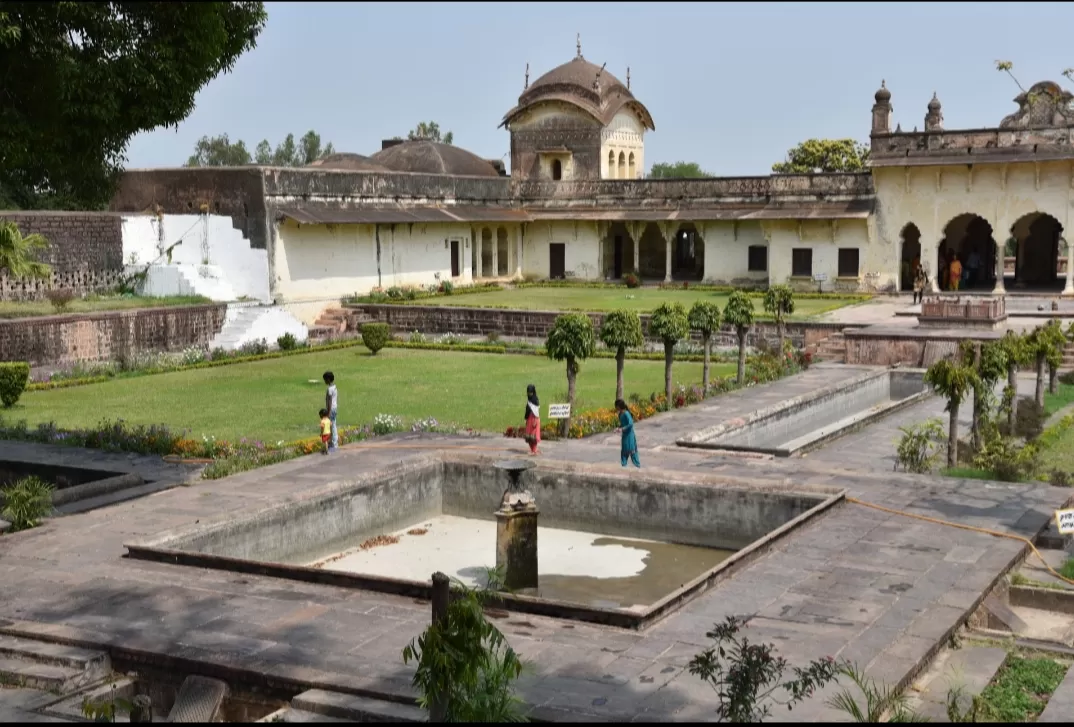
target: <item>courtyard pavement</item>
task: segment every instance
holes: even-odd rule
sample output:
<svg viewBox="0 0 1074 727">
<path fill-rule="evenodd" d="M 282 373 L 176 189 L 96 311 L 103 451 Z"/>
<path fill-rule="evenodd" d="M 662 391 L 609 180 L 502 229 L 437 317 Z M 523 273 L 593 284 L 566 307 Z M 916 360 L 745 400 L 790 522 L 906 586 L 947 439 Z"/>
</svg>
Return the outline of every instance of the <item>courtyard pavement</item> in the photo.
<svg viewBox="0 0 1074 727">
<path fill-rule="evenodd" d="M 168 654 L 177 671 L 227 666 L 332 689 L 413 697 L 412 668 L 402 664 L 401 649 L 429 623 L 429 604 L 407 598 L 257 576 L 126 559 L 122 543 L 208 518 L 257 508 L 331 482 L 345 482 L 364 472 L 386 470 L 429 450 L 470 450 L 496 457 L 525 450 L 521 440 L 406 435 L 391 441 L 346 449 L 332 457 L 308 457 L 217 481 L 202 481 L 97 510 L 51 520 L 36 529 L 0 538 L 0 632 L 40 635 L 111 647 L 127 654 Z M 750 615 L 750 639 L 769 641 L 795 665 L 828 655 L 853 660 L 882 682 L 905 683 L 945 638 L 969 616 L 990 586 L 1024 554 L 1022 542 L 932 524 L 844 502 L 777 543 L 770 551 L 640 633 L 517 613 L 496 619 L 512 645 L 532 666 L 519 682 L 520 697 L 537 708 L 535 716 L 556 720 L 676 721 L 713 719 L 715 694 L 685 669 L 689 660 L 709 643 L 704 633 L 729 614 Z M 865 501 L 904 511 L 1025 536 L 1035 535 L 1072 494 L 1066 489 L 909 475 L 890 471 L 894 425 L 933 416 L 943 404 L 934 398 L 801 459 L 755 459 L 666 448 L 679 434 L 710 426 L 861 372 L 850 366 L 817 366 L 800 376 L 732 393 L 698 406 L 660 415 L 637 426 L 645 469 L 705 475 L 713 488 L 747 482 L 755 486 L 836 486 Z M 543 444 L 545 458 L 620 471 L 613 437 L 593 441 Z M 823 692 L 788 714 L 797 722 L 840 719 L 823 701 Z M 0 460 L 38 446 L 0 441 Z M 93 453 L 98 462 L 126 456 Z"/>
</svg>

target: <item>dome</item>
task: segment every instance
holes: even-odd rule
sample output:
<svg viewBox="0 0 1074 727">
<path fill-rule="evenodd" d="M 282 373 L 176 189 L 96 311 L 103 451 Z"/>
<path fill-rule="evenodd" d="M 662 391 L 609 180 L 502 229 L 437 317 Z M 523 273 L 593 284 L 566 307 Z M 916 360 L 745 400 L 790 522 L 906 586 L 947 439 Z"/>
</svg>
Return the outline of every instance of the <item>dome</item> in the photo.
<svg viewBox="0 0 1074 727">
<path fill-rule="evenodd" d="M 876 92 L 875 97 L 876 102 L 881 104 L 889 102 L 891 98 L 891 93 L 886 87 L 886 82 L 882 80 L 881 88 Z"/>
<path fill-rule="evenodd" d="M 939 111 L 941 108 L 941 104 L 937 96 L 935 91 L 931 100 L 928 104 L 928 111 Z"/>
<path fill-rule="evenodd" d="M 395 143 L 368 157 L 370 161 L 391 171 L 444 175 L 454 175 L 500 177 L 498 171 L 487 161 L 466 150 L 452 145 L 426 140 L 414 140 Z"/>
<path fill-rule="evenodd" d="M 580 51 L 576 57 L 544 74 L 526 88 L 518 100 L 518 104 L 506 114 L 500 125 L 505 125 L 535 103 L 543 101 L 560 101 L 576 106 L 590 115 L 604 126 L 624 107 L 629 107 L 638 114 L 645 128 L 656 130 L 650 113 L 621 81 L 605 69 L 585 60 Z"/>
<path fill-rule="evenodd" d="M 321 158 L 309 164 L 306 168 L 317 168 L 327 170 L 356 171 L 385 172 L 389 169 L 373 161 L 369 157 L 352 153 L 335 153 Z"/>
</svg>

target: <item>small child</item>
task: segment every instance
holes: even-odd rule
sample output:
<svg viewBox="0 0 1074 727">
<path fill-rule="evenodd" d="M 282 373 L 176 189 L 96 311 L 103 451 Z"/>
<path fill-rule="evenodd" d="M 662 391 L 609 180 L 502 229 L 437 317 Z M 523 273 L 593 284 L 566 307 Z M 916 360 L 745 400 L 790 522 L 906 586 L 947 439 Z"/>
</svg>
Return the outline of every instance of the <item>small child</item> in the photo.
<svg viewBox="0 0 1074 727">
<path fill-rule="evenodd" d="M 616 399 L 614 405 L 618 413 L 619 426 L 616 430 L 621 433 L 621 465 L 626 468 L 629 459 L 636 468 L 640 468 L 640 462 L 636 437 L 634 431 L 634 422 L 631 414 L 625 402 L 621 399 Z"/>
<path fill-rule="evenodd" d="M 322 454 L 327 455 L 329 451 L 329 447 L 331 439 L 332 427 L 332 423 L 329 417 L 329 413 L 327 409 L 322 409 L 319 411 L 321 439 L 324 446 Z"/>
</svg>

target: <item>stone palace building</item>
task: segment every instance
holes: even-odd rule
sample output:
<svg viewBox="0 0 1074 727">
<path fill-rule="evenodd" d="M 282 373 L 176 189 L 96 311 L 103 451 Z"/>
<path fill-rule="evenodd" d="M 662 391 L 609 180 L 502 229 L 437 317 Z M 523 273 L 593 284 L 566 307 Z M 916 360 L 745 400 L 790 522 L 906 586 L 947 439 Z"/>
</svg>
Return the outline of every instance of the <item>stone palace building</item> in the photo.
<svg viewBox="0 0 1074 727">
<path fill-rule="evenodd" d="M 754 287 L 783 282 L 803 290 L 891 292 L 910 289 L 910 262 L 919 257 L 934 283 L 945 251 L 976 261 L 975 291 L 992 292 L 1014 287 L 1074 294 L 1064 237 L 1074 196 L 1074 97 L 1054 83 L 1039 83 L 1015 99 L 1019 109 L 990 129 L 946 130 L 939 99 L 928 101 L 920 132 L 893 128 L 892 94 L 882 83 L 872 106 L 869 171 L 862 173 L 683 179 L 644 179 L 645 135 L 656 130 L 654 117 L 626 83 L 582 57 L 580 46 L 576 57 L 530 82 L 500 123 L 510 134 L 511 171 L 457 147 L 430 141 L 388 141 L 373 155 L 335 154 L 304 168 L 245 167 L 132 170 L 125 173 L 111 209 L 124 213 L 124 246 L 147 264 L 173 247 L 174 263 L 213 269 L 234 294 L 282 305 L 307 323 L 343 296 L 388 286 L 519 278 L 617 279 L 634 270 L 650 281 L 694 281 Z M 201 221 L 200 238 L 175 248 L 173 239 Z"/>
</svg>

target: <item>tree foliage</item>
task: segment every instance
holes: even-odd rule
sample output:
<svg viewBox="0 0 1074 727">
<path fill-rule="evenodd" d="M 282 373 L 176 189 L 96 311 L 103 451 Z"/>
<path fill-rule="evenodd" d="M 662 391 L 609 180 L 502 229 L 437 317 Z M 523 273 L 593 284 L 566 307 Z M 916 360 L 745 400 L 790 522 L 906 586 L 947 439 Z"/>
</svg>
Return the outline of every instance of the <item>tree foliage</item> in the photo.
<svg viewBox="0 0 1074 727">
<path fill-rule="evenodd" d="M 623 381 L 623 372 L 626 349 L 643 346 L 644 340 L 640 317 L 636 311 L 622 309 L 609 312 L 604 318 L 600 330 L 600 339 L 608 348 L 616 351 L 617 376 L 616 399 L 622 399 L 624 390 Z"/>
<path fill-rule="evenodd" d="M 442 134 L 438 123 L 433 121 L 427 122 L 423 121 L 418 123 L 414 129 L 408 132 L 407 139 L 412 141 L 417 140 L 425 140 L 442 143 L 450 145 L 453 144 L 453 132 L 449 131 Z"/>
<path fill-rule="evenodd" d="M 186 166 L 190 167 L 213 166 L 241 166 L 253 163 L 266 166 L 295 167 L 305 166 L 335 152 L 332 142 L 323 147 L 320 135 L 311 129 L 296 142 L 293 134 L 288 134 L 283 141 L 273 148 L 267 139 L 260 141 L 252 155 L 243 140 L 231 142 L 227 134 L 214 137 L 203 136 L 195 145 L 195 153 L 188 160 Z"/>
<path fill-rule="evenodd" d="M 672 407 L 672 371 L 674 346 L 680 341 L 689 336 L 689 324 L 688 313 L 681 303 L 664 303 L 656 308 L 651 315 L 649 328 L 651 335 L 658 337 L 663 341 L 665 349 L 665 386 L 666 402 L 668 407 Z"/>
<path fill-rule="evenodd" d="M 786 317 L 794 313 L 795 307 L 792 290 L 788 285 L 778 284 L 769 287 L 765 294 L 763 301 L 764 310 L 774 317 L 777 325 L 779 341 L 779 351 L 782 356 L 784 345 Z"/>
<path fill-rule="evenodd" d="M 39 253 L 48 247 L 48 241 L 40 234 L 23 235 L 15 222 L 8 220 L 0 220 L 0 271 L 15 280 L 36 279 L 41 280 L 48 279 L 51 274 L 50 266 L 37 260 Z"/>
<path fill-rule="evenodd" d="M 786 160 L 772 165 L 772 172 L 779 174 L 802 174 L 852 172 L 864 171 L 869 152 L 868 147 L 851 139 L 808 139 L 788 151 Z"/>
<path fill-rule="evenodd" d="M 0 67 L 5 70 L 0 92 L 0 195 L 6 205 L 28 208 L 64 207 L 93 209 L 105 206 L 113 193 L 129 139 L 139 133 L 176 125 L 192 112 L 197 92 L 221 73 L 231 70 L 240 55 L 253 48 L 267 16 L 262 2 L 181 2 L 159 3 L 125 2 L 4 2 L 0 14 Z"/>
<path fill-rule="evenodd" d="M 704 354 L 703 373 L 703 389 L 707 392 L 709 385 L 710 375 L 711 342 L 713 334 L 719 331 L 722 321 L 720 309 L 716 304 L 710 301 L 701 300 L 694 303 L 688 314 L 688 321 L 691 330 L 697 331 L 701 334 Z"/>
<path fill-rule="evenodd" d="M 724 322 L 735 328 L 739 348 L 737 370 L 737 381 L 739 385 L 743 385 L 745 376 L 745 348 L 747 335 L 754 322 L 754 306 L 752 300 L 741 291 L 735 290 L 730 294 L 723 313 Z"/>
<path fill-rule="evenodd" d="M 648 177 L 652 179 L 683 179 L 706 178 L 712 177 L 713 175 L 703 170 L 698 163 L 694 162 L 679 161 L 672 163 L 654 163 L 651 168 Z"/>
<path fill-rule="evenodd" d="M 958 418 L 960 405 L 976 383 L 976 374 L 973 368 L 965 365 L 961 362 L 948 358 L 935 362 L 926 372 L 924 380 L 938 394 L 947 400 L 946 410 L 949 414 L 949 435 L 947 452 L 948 468 L 957 467 L 958 453 Z"/>
<path fill-rule="evenodd" d="M 588 315 L 581 313 L 569 313 L 558 316 L 555 320 L 546 340 L 546 352 L 550 359 L 565 362 L 568 385 L 568 395 L 572 416 L 576 387 L 576 378 L 581 362 L 592 356 L 595 350 L 596 338 L 592 321 Z M 564 436 L 569 430 L 570 418 L 564 420 Z"/>
</svg>

